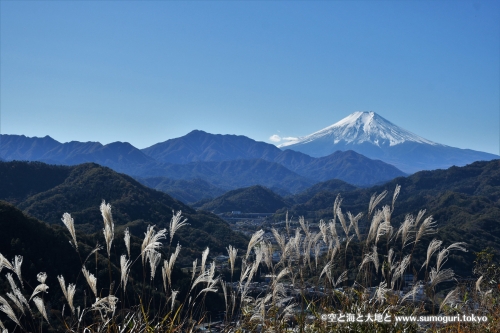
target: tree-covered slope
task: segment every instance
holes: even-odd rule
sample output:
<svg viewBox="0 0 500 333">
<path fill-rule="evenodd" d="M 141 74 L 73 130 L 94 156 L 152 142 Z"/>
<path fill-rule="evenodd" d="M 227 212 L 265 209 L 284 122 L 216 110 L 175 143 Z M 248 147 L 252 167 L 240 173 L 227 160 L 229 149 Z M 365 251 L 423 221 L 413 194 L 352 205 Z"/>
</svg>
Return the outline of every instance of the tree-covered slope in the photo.
<svg viewBox="0 0 500 333">
<path fill-rule="evenodd" d="M 240 211 L 243 213 L 273 213 L 280 209 L 289 205 L 284 199 L 270 190 L 261 186 L 254 186 L 230 191 L 219 197 L 201 206 L 202 210 L 212 211 L 215 213 L 221 213 L 235 211 Z"/>
<path fill-rule="evenodd" d="M 111 204 L 114 221 L 118 232 L 129 226 L 132 233 L 141 237 L 148 224 L 155 225 L 159 228 L 168 228 L 172 216 L 172 212 L 181 210 L 184 217 L 188 219 L 189 226 L 181 228 L 175 235 L 173 242 L 178 242 L 189 251 L 198 253 L 208 246 L 214 252 L 223 252 L 228 243 L 242 248 L 245 243 L 245 238 L 239 234 L 232 232 L 227 223 L 212 214 L 202 211 L 198 212 L 165 194 L 142 185 L 130 177 L 113 171 L 111 169 L 94 164 L 84 164 L 68 168 L 70 172 L 63 182 L 52 188 L 29 197 L 19 203 L 18 207 L 28 214 L 50 224 L 60 224 L 63 213 L 67 212 L 72 214 L 77 230 L 87 233 L 101 232 L 103 224 L 99 206 L 103 200 Z M 43 167 L 24 170 L 34 177 Z M 23 181 L 22 177 L 11 180 L 11 186 L 15 186 L 16 181 Z"/>
</svg>

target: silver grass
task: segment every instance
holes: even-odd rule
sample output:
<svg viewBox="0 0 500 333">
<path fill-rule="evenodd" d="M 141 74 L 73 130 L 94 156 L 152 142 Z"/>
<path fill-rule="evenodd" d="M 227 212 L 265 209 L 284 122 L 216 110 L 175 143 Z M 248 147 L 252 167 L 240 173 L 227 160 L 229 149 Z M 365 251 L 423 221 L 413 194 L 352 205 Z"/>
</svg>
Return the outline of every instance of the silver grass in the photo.
<svg viewBox="0 0 500 333">
<path fill-rule="evenodd" d="M 372 261 L 375 267 L 376 271 L 376 273 L 378 273 L 379 265 L 379 260 L 378 256 L 377 247 L 376 245 L 373 245 L 372 250 Z"/>
<path fill-rule="evenodd" d="M 117 305 L 119 299 L 115 296 L 113 295 L 109 295 L 109 296 L 102 298 L 101 299 L 97 298 L 95 303 L 93 305 L 92 303 L 92 308 L 96 310 L 103 310 L 107 312 L 114 312 L 116 309 L 116 303 Z"/>
<path fill-rule="evenodd" d="M 482 276 L 478 278 L 475 284 L 476 291 L 480 293 L 481 293 L 481 289 L 480 286 L 482 281 L 484 277 L 485 276 Z"/>
<path fill-rule="evenodd" d="M 262 241 L 262 236 L 264 235 L 264 231 L 261 229 L 253 234 L 249 242 L 245 258 L 247 260 L 252 248 L 258 243 Z"/>
<path fill-rule="evenodd" d="M 378 273 L 379 265 L 379 260 L 377 250 L 377 246 L 375 245 L 373 245 L 371 253 L 367 253 L 363 259 L 362 263 L 360 265 L 360 269 L 362 269 L 364 265 L 370 262 L 372 262 L 373 263 L 377 273 Z"/>
<path fill-rule="evenodd" d="M 349 237 L 347 237 L 346 242 L 345 250 L 347 253 L 347 249 L 350 243 L 354 237 L 356 235 L 352 235 Z"/>
<path fill-rule="evenodd" d="M 170 222 L 170 243 L 171 245 L 174 236 L 177 231 L 178 230 L 182 227 L 186 225 L 190 225 L 187 223 L 187 219 L 186 217 L 183 221 L 182 219 L 183 217 L 181 216 L 182 212 L 183 211 L 179 211 L 176 213 L 172 210 L 173 216 Z"/>
<path fill-rule="evenodd" d="M 459 250 L 464 252 L 468 252 L 466 248 L 465 247 L 466 243 L 464 242 L 456 242 L 447 247 L 447 249 L 448 251 L 453 250 Z"/>
<path fill-rule="evenodd" d="M 84 267 L 83 266 L 82 271 L 83 273 L 89 286 L 96 297 L 97 297 L 97 280 L 95 276 L 91 273 Z"/>
<path fill-rule="evenodd" d="M 332 236 L 336 243 L 337 244 L 341 243 L 340 242 L 339 239 L 339 235 L 337 233 L 337 228 L 335 226 L 335 218 L 328 223 L 328 227 Z"/>
<path fill-rule="evenodd" d="M 106 241 L 108 257 L 110 257 L 110 253 L 111 247 L 114 237 L 114 225 L 111 212 L 111 206 L 108 202 L 108 204 L 103 200 L 100 206 L 100 210 L 103 218 L 104 226 L 103 233 Z"/>
<path fill-rule="evenodd" d="M 262 259 L 261 252 L 262 251 L 258 251 L 258 254 L 256 255 L 256 259 L 254 263 L 253 263 L 247 280 L 247 284 L 251 281 L 255 273 L 256 273 L 260 263 L 261 257 Z"/>
<path fill-rule="evenodd" d="M 279 246 L 281 251 L 284 252 L 284 251 L 286 244 L 286 240 L 285 235 L 282 235 L 273 227 L 271 230 L 275 239 Z M 228 251 L 229 253 L 229 250 Z"/>
<path fill-rule="evenodd" d="M 205 271 L 205 267 L 207 258 L 209 253 L 209 249 L 208 247 L 202 252 L 201 267 L 201 272 Z"/>
<path fill-rule="evenodd" d="M 412 255 L 406 255 L 396 267 L 393 274 L 391 282 L 391 287 L 394 289 L 395 282 L 403 275 L 407 268 L 410 262 L 410 256 Z"/>
<path fill-rule="evenodd" d="M 233 275 L 234 267 L 237 255 L 238 249 L 230 245 L 229 246 L 227 249 L 230 263 L 231 269 L 231 276 Z M 273 232 L 275 231 L 277 232 L 273 227 Z"/>
<path fill-rule="evenodd" d="M 25 313 L 23 304 L 21 302 L 13 293 L 8 292 L 5 294 L 9 297 L 19 310 L 21 310 L 22 314 L 24 315 Z"/>
<path fill-rule="evenodd" d="M 296 236 L 291 239 L 290 240 L 291 244 L 292 244 L 298 258 L 300 257 L 300 250 L 301 242 L 302 238 L 300 229 L 297 228 L 295 231 L 296 231 L 295 235 Z"/>
<path fill-rule="evenodd" d="M 262 260 L 266 265 L 270 270 L 272 267 L 272 253 L 273 255 L 272 248 L 272 244 L 268 242 L 264 241 L 261 244 L 263 254 L 263 258 Z"/>
<path fill-rule="evenodd" d="M 129 259 L 131 257 L 130 252 L 130 235 L 129 228 L 127 227 L 124 232 L 124 240 L 126 247 Z"/>
<path fill-rule="evenodd" d="M 71 235 L 73 239 L 73 242 L 70 241 L 70 243 L 74 246 L 77 251 L 78 249 L 78 244 L 76 238 L 76 234 L 74 224 L 74 220 L 69 213 L 64 213 L 62 219 L 61 219 L 64 224 L 67 228 Z"/>
<path fill-rule="evenodd" d="M 361 236 L 358 225 L 359 220 L 362 218 L 363 214 L 364 213 L 359 213 L 355 216 L 353 216 L 349 211 L 347 214 L 350 220 L 351 225 L 354 226 L 355 231 L 359 241 L 361 241 Z"/>
<path fill-rule="evenodd" d="M 193 262 L 192 271 L 192 276 L 191 280 L 193 280 L 196 272 L 197 264 L 197 260 L 196 258 Z"/>
<path fill-rule="evenodd" d="M 377 196 L 376 193 L 373 194 L 370 200 L 369 204 L 368 215 L 371 215 L 376 206 L 384 199 L 388 192 L 385 190 Z"/>
<path fill-rule="evenodd" d="M 338 277 L 336 282 L 334 284 L 334 288 L 335 288 L 341 283 L 347 280 L 347 270 L 343 272 L 342 272 L 340 276 Z"/>
<path fill-rule="evenodd" d="M 414 302 L 415 298 L 415 297 L 417 293 L 420 286 L 420 284 L 416 283 L 415 283 L 410 291 L 409 291 L 401 298 L 399 302 L 402 303 L 411 297 Z"/>
<path fill-rule="evenodd" d="M 178 291 L 174 290 L 172 291 L 171 300 L 171 309 L 173 310 L 174 308 L 176 297 L 178 293 Z"/>
<path fill-rule="evenodd" d="M 21 326 L 21 325 L 12 308 L 8 302 L 2 297 L 0 295 L 0 311 L 4 312 L 7 316 L 19 326 Z"/>
<path fill-rule="evenodd" d="M 42 315 L 47 322 L 49 322 L 47 314 L 44 303 L 42 299 L 38 297 L 35 297 L 33 300 L 38 310 Z"/>
<path fill-rule="evenodd" d="M 384 205 L 386 206 L 383 206 L 382 210 L 384 217 L 384 221 L 387 222 L 391 222 L 391 216 L 392 214 L 391 209 L 388 205 Z"/>
<path fill-rule="evenodd" d="M 172 273 L 175 262 L 179 254 L 181 249 L 181 245 L 177 243 L 176 250 L 171 255 L 170 259 L 168 260 L 164 260 L 164 267 L 162 268 L 164 287 L 165 291 L 167 291 L 167 282 L 169 287 L 170 285 L 171 287 L 171 273 Z"/>
<path fill-rule="evenodd" d="M 14 271 L 14 268 L 10 262 L 0 253 L 0 272 L 4 266 L 12 271 Z"/>
<path fill-rule="evenodd" d="M 229 307 L 228 309 L 227 291 L 227 287 L 225 281 L 221 280 L 218 282 L 220 282 L 223 292 L 225 304 L 226 312 L 227 315 Z"/>
<path fill-rule="evenodd" d="M 6 276 L 10 285 L 12 291 L 18 290 L 18 288 L 15 282 L 11 273 L 7 273 Z"/>
<path fill-rule="evenodd" d="M 316 269 L 317 269 L 319 257 L 320 252 L 321 248 L 321 244 L 320 243 L 316 243 L 315 247 L 314 248 L 315 264 Z"/>
<path fill-rule="evenodd" d="M 148 225 L 143 242 L 141 248 L 141 253 L 143 266 L 145 262 L 146 254 L 150 251 L 155 251 L 159 249 L 163 245 L 159 240 L 166 238 L 166 234 L 167 230 L 163 228 L 156 233 L 154 230 L 154 225 L 152 226 Z"/>
<path fill-rule="evenodd" d="M 49 288 L 46 284 L 42 283 L 43 284 L 39 284 L 34 290 L 29 300 L 30 302 L 32 298 L 33 299 L 34 296 L 41 292 L 43 292 L 47 293 L 47 291 Z"/>
<path fill-rule="evenodd" d="M 97 243 L 95 248 L 88 254 L 84 262 L 85 262 L 95 253 L 103 249 L 103 246 L 102 246 Z"/>
<path fill-rule="evenodd" d="M 6 330 L 6 329 L 2 321 L 0 319 L 0 327 L 2 330 Z"/>
<path fill-rule="evenodd" d="M 41 273 L 37 274 L 37 281 L 41 283 L 42 284 L 44 284 L 46 280 L 47 276 L 48 275 L 44 272 L 39 272 Z"/>
<path fill-rule="evenodd" d="M 278 274 L 273 281 L 273 285 L 276 285 L 283 277 L 291 272 L 289 268 L 283 268 Z"/>
<path fill-rule="evenodd" d="M 151 276 L 151 280 L 154 280 L 154 275 L 155 277 L 156 270 L 159 264 L 161 259 L 161 255 L 159 252 L 153 251 L 149 251 L 148 254 L 148 258 L 150 265 Z"/>
<path fill-rule="evenodd" d="M 240 289 L 242 285 L 244 280 L 248 277 L 249 273 L 250 273 L 251 267 L 246 267 L 244 271 L 242 270 L 243 273 L 240 276 L 240 282 L 239 280 L 240 287 Z"/>
<path fill-rule="evenodd" d="M 424 236 L 430 234 L 437 232 L 435 231 L 437 230 L 433 228 L 436 226 L 436 222 L 434 221 L 432 216 L 428 216 L 422 223 L 418 229 L 417 233 L 415 237 L 415 244 Z M 419 219 L 418 215 L 415 223 L 417 224 Z M 422 211 L 420 211 L 419 213 L 419 217 L 420 215 Z"/>
<path fill-rule="evenodd" d="M 388 264 L 391 266 L 392 265 L 395 253 L 393 249 L 394 248 L 390 248 L 389 252 L 388 253 Z"/>
<path fill-rule="evenodd" d="M 454 290 L 450 291 L 441 303 L 440 306 L 439 311 L 440 313 L 442 309 L 446 304 L 450 304 L 451 305 L 457 303 L 459 300 L 458 294 L 460 289 L 456 288 Z"/>
<path fill-rule="evenodd" d="M 401 187 L 400 185 L 396 185 L 396 186 L 393 196 L 392 203 L 392 207 L 391 211 L 394 211 L 394 206 L 395 202 L 399 195 Z"/>
<path fill-rule="evenodd" d="M 422 210 L 420 210 L 415 220 L 415 225 L 417 226 L 422 218 L 425 214 L 426 210 L 424 209 Z"/>
<path fill-rule="evenodd" d="M 342 227 L 344 231 L 346 237 L 348 237 L 348 236 L 350 229 L 351 226 L 347 227 L 347 224 L 344 216 L 340 207 L 338 207 L 336 212 Z"/>
<path fill-rule="evenodd" d="M 215 286 L 218 282 L 218 278 L 209 281 L 207 287 L 203 289 L 198 293 L 197 297 L 199 297 L 201 294 L 209 292 L 218 292 L 218 288 L 215 287 Z"/>
<path fill-rule="evenodd" d="M 326 223 L 321 219 L 319 223 L 319 227 L 321 234 L 323 238 L 323 242 L 326 244 L 328 244 L 328 227 Z"/>
<path fill-rule="evenodd" d="M 7 273 L 6 276 L 9 283 L 14 296 L 16 297 L 19 302 L 23 304 L 30 310 L 28 302 L 17 286 L 11 273 Z M 22 305 L 21 306 L 21 307 L 18 306 L 23 312 L 24 313 Z"/>
<path fill-rule="evenodd" d="M 376 236 L 375 244 L 377 244 L 381 236 L 387 235 L 388 238 L 390 238 L 392 234 L 393 230 L 393 228 L 390 223 L 391 222 L 384 221 L 384 222 L 379 224 Z"/>
<path fill-rule="evenodd" d="M 429 283 L 432 288 L 433 288 L 439 283 L 451 280 L 454 276 L 454 273 L 452 269 L 447 269 L 438 271 L 433 267 L 429 275 Z"/>
<path fill-rule="evenodd" d="M 332 266 L 332 262 L 331 261 L 327 263 L 326 263 L 322 270 L 319 277 L 320 280 L 324 273 L 326 273 L 327 274 L 327 278 L 328 277 L 332 276 L 328 274 L 330 271 Z M 332 283 L 331 278 L 329 278 L 330 282 L 331 283 Z"/>
<path fill-rule="evenodd" d="M 435 251 L 439 249 L 442 243 L 442 241 L 435 239 L 433 239 L 429 244 L 428 246 L 427 253 L 426 261 L 423 263 L 422 268 L 425 266 L 427 270 L 427 268 L 429 263 L 432 256 L 435 252 Z"/>
<path fill-rule="evenodd" d="M 381 210 L 377 210 L 373 216 L 368 235 L 366 241 L 366 245 L 370 245 L 368 244 L 376 237 L 378 230 L 380 222 L 383 220 L 383 214 Z"/>
<path fill-rule="evenodd" d="M 310 231 L 309 228 L 309 224 L 305 222 L 304 216 L 300 216 L 302 217 L 299 217 L 299 223 L 302 229 L 303 229 L 306 236 L 306 237 L 309 236 Z"/>
<path fill-rule="evenodd" d="M 449 252 L 447 248 L 444 249 L 438 252 L 436 260 L 436 270 L 439 271 L 440 271 L 445 262 L 447 261 Z"/>
<path fill-rule="evenodd" d="M 412 215 L 408 214 L 406 216 L 404 221 L 399 228 L 397 232 L 395 237 L 398 238 L 401 234 L 402 248 L 404 248 L 407 244 L 408 242 L 411 238 L 411 230 L 414 226 L 414 220 Z"/>
<path fill-rule="evenodd" d="M 463 246 L 467 243 L 461 242 L 457 242 L 452 244 L 438 253 L 436 263 L 436 270 L 439 271 L 447 260 L 448 259 L 449 251 L 452 250 L 459 250 L 465 252 L 467 252 L 466 248 Z"/>
<path fill-rule="evenodd" d="M 387 288 L 387 282 L 383 281 L 385 282 L 381 282 L 377 288 L 374 297 L 376 302 L 378 302 L 381 304 L 383 304 L 386 299 L 386 296 L 387 292 L 391 289 Z"/>
<path fill-rule="evenodd" d="M 76 289 L 76 285 L 74 284 L 69 284 L 67 288 L 66 289 L 64 277 L 61 275 L 57 277 L 64 295 L 68 303 L 73 314 L 75 313 L 75 309 L 73 303 L 75 293 Z"/>
<path fill-rule="evenodd" d="M 288 215 L 288 211 L 287 209 L 285 223 L 286 223 L 286 227 L 287 235 L 290 236 L 289 223 Z"/>
<path fill-rule="evenodd" d="M 121 255 L 120 260 L 121 284 L 122 282 L 123 289 L 125 292 L 128 279 L 130 271 L 131 261 L 127 259 L 126 255 Z"/>
<path fill-rule="evenodd" d="M 333 248 L 331 252 L 330 259 L 330 261 L 333 261 L 335 257 L 335 256 L 338 252 L 340 249 L 340 245 L 338 242 Z"/>
<path fill-rule="evenodd" d="M 16 255 L 14 259 L 14 263 L 13 264 L 14 268 L 14 272 L 15 272 L 20 282 L 22 287 L 23 287 L 23 282 L 21 274 L 21 266 L 23 261 L 23 257 L 19 255 Z"/>
<path fill-rule="evenodd" d="M 336 221 L 337 211 L 340 207 L 343 199 L 341 198 L 340 194 L 338 194 L 334 202 L 333 211 L 333 219 L 334 225 Z"/>
<path fill-rule="evenodd" d="M 212 262 L 211 268 L 205 271 L 201 271 L 199 276 L 195 279 L 191 287 L 190 291 L 192 291 L 197 284 L 202 283 L 209 283 L 213 281 L 214 273 L 214 269 L 212 269 L 212 267 L 216 268 L 215 267 Z"/>
</svg>

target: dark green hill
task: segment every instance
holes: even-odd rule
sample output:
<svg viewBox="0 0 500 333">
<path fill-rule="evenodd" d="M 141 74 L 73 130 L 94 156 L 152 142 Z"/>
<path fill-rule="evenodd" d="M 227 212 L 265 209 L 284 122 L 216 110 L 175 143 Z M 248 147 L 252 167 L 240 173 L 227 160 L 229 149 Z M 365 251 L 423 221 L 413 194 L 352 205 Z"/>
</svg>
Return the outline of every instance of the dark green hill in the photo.
<svg viewBox="0 0 500 333">
<path fill-rule="evenodd" d="M 343 181 L 336 179 L 330 179 L 332 180 L 325 181 L 314 185 L 300 193 L 289 198 L 297 204 L 305 203 L 316 195 L 321 192 L 328 192 L 341 193 L 355 190 L 356 187 Z"/>
<path fill-rule="evenodd" d="M 7 163 L 0 163 L 0 199 L 8 201 L 14 204 L 21 202 L 30 196 L 50 189 L 62 183 L 69 175 L 71 168 L 66 166 L 61 166 L 49 165 L 38 162 L 20 162 L 15 161 Z"/>
<path fill-rule="evenodd" d="M 61 225 L 61 217 L 63 213 L 68 212 L 74 217 L 77 230 L 87 233 L 101 232 L 103 224 L 99 206 L 103 199 L 112 205 L 113 217 L 118 233 L 126 227 L 130 227 L 131 233 L 141 238 L 148 224 L 155 225 L 160 228 L 168 228 L 173 210 L 177 211 L 182 210 L 182 215 L 188 219 L 189 226 L 181 228 L 174 237 L 174 243 L 179 242 L 185 249 L 184 254 L 189 251 L 198 253 L 208 246 L 212 252 L 223 252 L 229 244 L 240 247 L 246 245 L 245 238 L 239 234 L 232 232 L 227 223 L 210 213 L 196 211 L 164 193 L 145 187 L 130 177 L 113 171 L 111 169 L 90 163 L 69 167 L 70 171 L 64 182 L 48 190 L 29 197 L 18 204 L 18 207 L 28 214 L 48 223 Z M 25 171 L 34 177 L 44 168 L 38 167 L 30 169 L 30 164 L 26 163 L 28 167 Z M 12 179 L 9 187 L 23 181 L 23 177 Z M 3 162 L 9 164 L 12 162 Z"/>
<path fill-rule="evenodd" d="M 0 201 L 0 253 L 5 256 L 8 260 L 12 260 L 15 255 L 22 255 L 24 260 L 22 266 L 23 276 L 29 281 L 35 281 L 36 274 L 42 271 L 46 272 L 55 278 L 56 274 L 72 274 L 77 273 L 81 270 L 80 262 L 77 254 L 68 241 L 67 232 L 61 228 L 54 228 L 31 217 L 27 216 L 21 211 L 5 201 Z"/>
<path fill-rule="evenodd" d="M 284 199 L 270 190 L 261 186 L 253 186 L 251 187 L 230 191 L 223 195 L 203 205 L 200 209 L 211 211 L 215 213 L 221 213 L 235 211 L 239 211 L 243 213 L 273 213 L 282 208 L 288 206 Z"/>
</svg>

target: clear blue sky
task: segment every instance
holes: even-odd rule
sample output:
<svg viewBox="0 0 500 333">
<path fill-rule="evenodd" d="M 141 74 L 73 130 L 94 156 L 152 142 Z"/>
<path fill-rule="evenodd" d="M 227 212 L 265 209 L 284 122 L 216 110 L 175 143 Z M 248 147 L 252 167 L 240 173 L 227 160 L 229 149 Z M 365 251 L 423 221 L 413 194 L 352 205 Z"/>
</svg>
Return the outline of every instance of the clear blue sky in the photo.
<svg viewBox="0 0 500 333">
<path fill-rule="evenodd" d="M 500 139 L 500 1 L 373 1 L 277 1 L 236 2 L 228 1 L 201 2 L 161 1 L 1 1 L 1 63 L 1 134 L 49 135 L 59 141 L 127 141 L 139 148 L 184 135 L 194 129 L 223 134 L 238 134 L 268 142 L 271 135 L 303 136 L 332 124 L 355 111 L 374 111 L 396 124 L 430 140 L 457 147 L 474 149 L 499 154 Z"/>
</svg>

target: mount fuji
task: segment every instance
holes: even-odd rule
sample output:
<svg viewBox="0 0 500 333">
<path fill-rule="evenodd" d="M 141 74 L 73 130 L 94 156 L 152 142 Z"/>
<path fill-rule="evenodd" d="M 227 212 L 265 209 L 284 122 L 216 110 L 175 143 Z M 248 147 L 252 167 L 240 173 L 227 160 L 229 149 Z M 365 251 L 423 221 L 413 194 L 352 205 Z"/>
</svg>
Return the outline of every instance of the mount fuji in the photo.
<svg viewBox="0 0 500 333">
<path fill-rule="evenodd" d="M 453 166 L 463 166 L 479 160 L 491 160 L 500 158 L 500 156 L 483 152 L 466 149 L 460 149 L 433 142 L 404 129 L 392 123 L 374 112 L 358 112 L 353 113 L 334 124 L 309 135 L 292 140 L 278 146 L 282 149 L 290 149 L 304 153 L 314 157 L 326 156 L 336 151 L 343 151 L 352 150 L 372 159 L 377 159 L 393 165 L 404 172 L 413 173 L 422 170 L 444 169 Z"/>
</svg>

